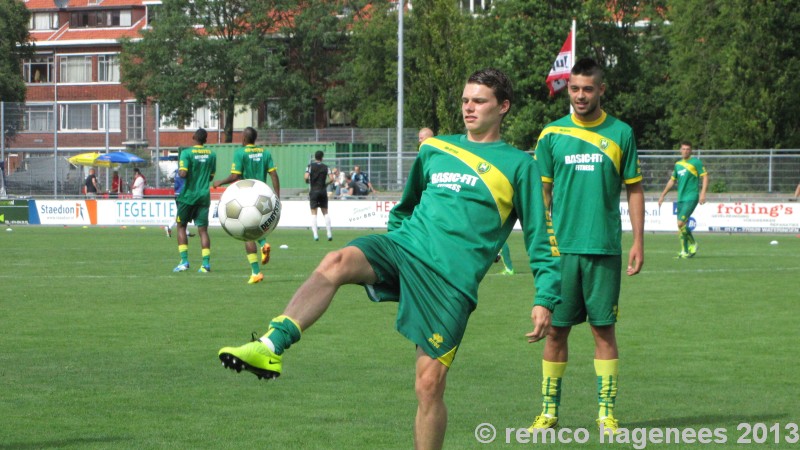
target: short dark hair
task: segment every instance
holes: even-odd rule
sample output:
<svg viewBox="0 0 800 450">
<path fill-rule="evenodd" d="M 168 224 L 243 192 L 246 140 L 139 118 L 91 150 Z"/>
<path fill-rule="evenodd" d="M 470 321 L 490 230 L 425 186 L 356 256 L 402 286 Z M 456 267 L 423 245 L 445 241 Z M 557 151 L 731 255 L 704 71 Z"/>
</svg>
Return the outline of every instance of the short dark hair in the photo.
<svg viewBox="0 0 800 450">
<path fill-rule="evenodd" d="M 484 68 L 475 72 L 468 78 L 467 83 L 484 85 L 491 88 L 499 103 L 502 103 L 506 100 L 513 104 L 513 87 L 509 78 L 500 70 L 493 68 Z"/>
<path fill-rule="evenodd" d="M 202 128 L 200 128 L 196 130 L 196 131 L 193 135 L 193 139 L 197 142 L 201 144 L 205 144 L 207 140 L 207 135 L 208 135 L 206 130 Z"/>
<path fill-rule="evenodd" d="M 591 76 L 597 78 L 598 83 L 602 83 L 604 78 L 604 72 L 601 66 L 592 58 L 582 58 L 574 64 L 571 70 L 571 75 Z"/>
<path fill-rule="evenodd" d="M 686 140 L 682 140 L 680 143 L 680 145 L 681 147 L 685 145 L 690 147 L 690 148 L 692 147 L 692 143 L 690 141 Z"/>
<path fill-rule="evenodd" d="M 257 138 L 258 134 L 256 130 L 254 128 L 250 127 L 246 127 L 243 131 L 243 139 L 246 143 L 250 144 L 254 144 Z"/>
<path fill-rule="evenodd" d="M 314 153 L 315 160 L 320 161 L 323 159 L 324 153 L 323 151 L 319 150 Z"/>
</svg>

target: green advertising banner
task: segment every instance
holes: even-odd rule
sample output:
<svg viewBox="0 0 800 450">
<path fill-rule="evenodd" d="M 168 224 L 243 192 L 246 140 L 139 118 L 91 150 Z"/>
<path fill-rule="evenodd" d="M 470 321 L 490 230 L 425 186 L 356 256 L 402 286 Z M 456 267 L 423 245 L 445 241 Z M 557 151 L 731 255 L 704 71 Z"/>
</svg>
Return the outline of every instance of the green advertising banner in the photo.
<svg viewBox="0 0 800 450">
<path fill-rule="evenodd" d="M 28 224 L 29 214 L 29 200 L 0 200 L 0 223 L 11 224 Z"/>
</svg>

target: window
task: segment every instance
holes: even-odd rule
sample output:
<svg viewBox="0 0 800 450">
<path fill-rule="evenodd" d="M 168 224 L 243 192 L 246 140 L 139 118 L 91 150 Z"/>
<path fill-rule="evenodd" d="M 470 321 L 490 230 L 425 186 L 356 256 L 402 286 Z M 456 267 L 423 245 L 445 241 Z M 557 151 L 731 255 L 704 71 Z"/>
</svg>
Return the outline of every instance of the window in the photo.
<svg viewBox="0 0 800 450">
<path fill-rule="evenodd" d="M 106 130 L 106 124 L 105 122 L 107 109 L 108 110 L 109 122 L 108 130 L 120 131 L 120 105 L 117 103 L 112 103 L 110 104 L 98 104 L 98 130 Z"/>
<path fill-rule="evenodd" d="M 286 116 L 282 109 L 281 110 L 279 99 L 275 98 L 272 98 L 267 101 L 266 106 L 266 114 L 265 123 L 266 127 L 271 128 L 278 128 L 282 126 L 286 118 Z"/>
<path fill-rule="evenodd" d="M 119 73 L 119 59 L 118 55 L 100 55 L 98 58 L 98 81 L 103 82 L 119 82 L 120 78 Z"/>
<path fill-rule="evenodd" d="M 147 22 L 147 26 L 150 27 L 155 23 L 159 14 L 159 9 L 160 5 L 151 4 L 147 4 L 146 7 Z"/>
<path fill-rule="evenodd" d="M 23 75 L 25 83 L 48 83 L 52 82 L 53 60 L 53 56 L 37 56 L 32 59 L 23 61 Z"/>
<path fill-rule="evenodd" d="M 48 30 L 57 29 L 59 26 L 58 18 L 58 14 L 54 12 L 37 12 L 30 15 L 29 30 Z"/>
<path fill-rule="evenodd" d="M 60 127 L 63 130 L 92 130 L 92 104 L 61 104 L 60 115 L 61 120 Z"/>
<path fill-rule="evenodd" d="M 239 108 L 236 109 L 235 113 L 233 126 L 234 130 L 241 130 L 248 126 L 253 127 L 257 127 L 257 112 L 250 107 L 249 106 L 245 106 L 243 111 Z"/>
<path fill-rule="evenodd" d="M 126 139 L 130 141 L 144 141 L 144 106 L 140 103 L 127 103 L 126 106 L 127 128 Z"/>
<path fill-rule="evenodd" d="M 54 109 L 52 105 L 27 105 L 24 107 L 23 118 L 23 128 L 25 131 L 40 132 L 52 132 L 55 122 L 53 118 Z"/>
<path fill-rule="evenodd" d="M 490 10 L 492 6 L 492 0 L 460 0 L 460 7 L 462 10 L 466 10 L 474 14 Z"/>
<path fill-rule="evenodd" d="M 103 11 L 80 11 L 71 13 L 70 18 L 70 26 L 75 28 L 84 27 L 131 27 L 131 10 L 105 10 Z"/>
<path fill-rule="evenodd" d="M 91 56 L 69 56 L 60 58 L 60 82 L 72 83 L 91 82 Z"/>
<path fill-rule="evenodd" d="M 351 118 L 349 113 L 345 111 L 333 110 L 329 111 L 329 115 L 328 126 L 350 126 L 352 122 Z"/>
<path fill-rule="evenodd" d="M 212 110 L 211 107 L 205 106 L 195 110 L 194 114 L 191 120 L 182 124 L 176 123 L 166 124 L 173 120 L 172 117 L 162 116 L 161 119 L 160 128 L 168 130 L 185 129 L 192 129 L 203 128 L 207 130 L 215 130 L 219 129 L 219 117 L 216 111 Z"/>
</svg>

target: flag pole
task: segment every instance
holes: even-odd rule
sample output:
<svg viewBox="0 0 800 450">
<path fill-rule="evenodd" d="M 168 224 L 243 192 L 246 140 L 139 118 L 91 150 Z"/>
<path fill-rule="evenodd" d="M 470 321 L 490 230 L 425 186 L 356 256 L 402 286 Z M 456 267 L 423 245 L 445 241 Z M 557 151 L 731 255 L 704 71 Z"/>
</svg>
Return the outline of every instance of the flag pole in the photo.
<svg viewBox="0 0 800 450">
<path fill-rule="evenodd" d="M 571 27 L 571 34 L 570 32 L 571 40 L 571 59 L 573 66 L 576 62 L 576 20 L 573 16 Z M 570 114 L 574 114 L 574 109 L 570 101 Z"/>
</svg>

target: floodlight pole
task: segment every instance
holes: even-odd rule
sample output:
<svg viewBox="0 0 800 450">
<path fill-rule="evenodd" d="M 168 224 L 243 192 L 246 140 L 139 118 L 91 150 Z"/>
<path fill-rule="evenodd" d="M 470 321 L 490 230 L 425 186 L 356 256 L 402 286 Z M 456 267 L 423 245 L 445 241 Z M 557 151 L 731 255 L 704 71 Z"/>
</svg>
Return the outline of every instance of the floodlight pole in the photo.
<svg viewBox="0 0 800 450">
<path fill-rule="evenodd" d="M 53 71 L 54 101 L 53 109 L 54 107 L 54 199 L 58 194 L 58 115 L 57 93 L 58 75 L 58 63 L 56 50 L 54 48 L 53 53 Z M 52 0 L 59 12 L 64 9 L 66 9 L 69 3 L 69 0 Z"/>
<path fill-rule="evenodd" d="M 403 161 L 402 160 L 403 136 L 403 105 L 404 101 L 403 82 L 404 71 L 403 64 L 403 30 L 404 0 L 398 1 L 398 61 L 397 84 L 397 151 L 396 149 L 397 159 L 396 165 L 397 171 L 397 183 L 398 187 L 402 187 L 403 183 L 402 178 Z"/>
</svg>

